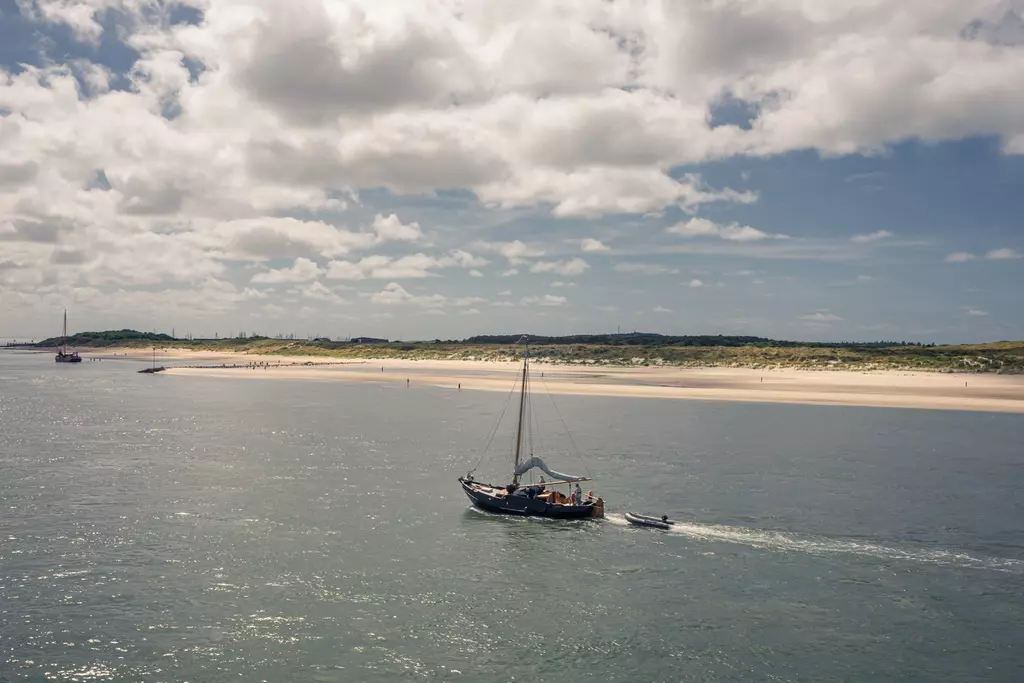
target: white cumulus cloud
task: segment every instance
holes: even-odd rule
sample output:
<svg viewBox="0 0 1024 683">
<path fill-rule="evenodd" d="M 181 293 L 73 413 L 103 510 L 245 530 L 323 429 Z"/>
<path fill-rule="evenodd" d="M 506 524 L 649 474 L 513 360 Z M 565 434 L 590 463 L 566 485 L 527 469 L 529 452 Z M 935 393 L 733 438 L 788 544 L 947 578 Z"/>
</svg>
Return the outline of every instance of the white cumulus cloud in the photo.
<svg viewBox="0 0 1024 683">
<path fill-rule="evenodd" d="M 415 242 L 423 238 L 422 230 L 417 222 L 403 224 L 395 214 L 386 215 L 376 214 L 372 227 L 378 241 L 382 242 L 393 241 Z"/>
<path fill-rule="evenodd" d="M 609 252 L 611 249 L 599 240 L 591 238 L 585 238 L 581 240 L 581 250 L 584 252 Z"/>
<path fill-rule="evenodd" d="M 324 272 L 316 263 L 311 260 L 299 257 L 291 267 L 271 270 L 266 272 L 257 273 L 251 280 L 255 283 L 280 283 L 305 282 L 316 278 Z"/>
<path fill-rule="evenodd" d="M 520 301 L 520 305 L 526 306 L 560 307 L 566 305 L 568 301 L 567 297 L 548 294 L 541 296 L 524 297 Z"/>
<path fill-rule="evenodd" d="M 732 223 L 724 226 L 704 218 L 695 217 L 685 222 L 678 223 L 666 229 L 666 232 L 688 238 L 709 237 L 715 237 L 734 242 L 748 242 L 769 239 L 788 239 L 788 235 L 780 234 L 770 234 L 749 226 Z"/>
<path fill-rule="evenodd" d="M 580 258 L 572 258 L 572 259 L 561 261 L 539 261 L 533 264 L 530 268 L 530 272 L 537 273 L 545 273 L 549 272 L 565 276 L 572 276 L 581 274 L 587 270 L 590 266 L 586 261 Z"/>
</svg>

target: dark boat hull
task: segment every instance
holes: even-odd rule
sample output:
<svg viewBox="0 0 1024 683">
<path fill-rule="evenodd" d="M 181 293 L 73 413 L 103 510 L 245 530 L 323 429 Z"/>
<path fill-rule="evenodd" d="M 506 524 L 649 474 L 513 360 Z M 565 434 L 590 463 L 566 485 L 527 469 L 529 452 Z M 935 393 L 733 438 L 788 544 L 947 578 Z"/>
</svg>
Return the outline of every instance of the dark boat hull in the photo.
<svg viewBox="0 0 1024 683">
<path fill-rule="evenodd" d="M 68 354 L 58 353 L 55 357 L 55 361 L 59 363 L 78 363 L 82 361 L 82 358 L 76 354 Z"/>
<path fill-rule="evenodd" d="M 603 501 L 595 505 L 571 505 L 553 504 L 541 499 L 512 495 L 495 495 L 486 491 L 484 487 L 494 489 L 495 487 L 468 481 L 460 477 L 459 480 L 467 496 L 476 507 L 492 513 L 525 516 L 532 516 L 559 519 L 580 519 L 603 516 Z"/>
</svg>

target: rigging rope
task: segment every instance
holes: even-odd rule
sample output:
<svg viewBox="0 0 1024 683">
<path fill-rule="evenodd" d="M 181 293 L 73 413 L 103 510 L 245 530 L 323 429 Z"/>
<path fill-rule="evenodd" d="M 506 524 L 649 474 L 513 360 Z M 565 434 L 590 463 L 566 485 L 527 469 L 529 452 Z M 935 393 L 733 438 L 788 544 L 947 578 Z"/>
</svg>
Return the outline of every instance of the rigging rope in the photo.
<svg viewBox="0 0 1024 683">
<path fill-rule="evenodd" d="M 495 436 L 512 397 L 515 391 L 515 387 L 519 382 L 515 382 L 506 399 L 498 418 L 487 439 L 476 464 L 470 471 L 471 474 L 476 471 L 490 446 Z"/>
<path fill-rule="evenodd" d="M 546 381 L 542 374 L 542 384 L 549 399 L 567 434 L 575 452 L 586 472 L 587 477 L 593 479 L 592 475 L 587 464 L 575 442 L 570 431 L 555 402 L 552 395 L 548 389 Z"/>
</svg>

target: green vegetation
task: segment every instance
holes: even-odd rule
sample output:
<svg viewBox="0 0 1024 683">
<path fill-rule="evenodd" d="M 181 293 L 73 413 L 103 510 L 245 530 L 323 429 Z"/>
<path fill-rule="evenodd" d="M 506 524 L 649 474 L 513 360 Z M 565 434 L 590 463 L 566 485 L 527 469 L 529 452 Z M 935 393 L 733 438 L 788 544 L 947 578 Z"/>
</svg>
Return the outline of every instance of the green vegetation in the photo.
<svg viewBox="0 0 1024 683">
<path fill-rule="evenodd" d="M 808 343 L 733 336 L 696 336 L 676 337 L 632 332 L 628 334 L 561 337 L 530 337 L 530 355 L 550 363 L 622 366 L 789 368 L 828 370 L 897 370 L 950 372 L 1024 372 L 1024 342 L 999 342 L 990 344 L 937 346 L 900 342 L 844 343 Z M 363 343 L 272 339 L 260 336 L 226 339 L 181 340 L 165 335 L 122 330 L 118 331 L 80 333 L 68 338 L 71 346 L 85 348 L 121 347 L 130 348 L 175 348 L 242 353 L 363 359 L 392 358 L 419 360 L 513 360 L 521 354 L 523 347 L 514 345 L 520 336 L 473 337 L 462 341 Z M 58 345 L 59 337 L 40 342 L 41 348 Z"/>
<path fill-rule="evenodd" d="M 127 329 L 99 332 L 81 332 L 67 337 L 67 342 L 70 346 L 94 348 L 101 348 L 115 346 L 122 346 L 129 347 L 146 343 L 151 344 L 155 342 L 163 343 L 174 342 L 174 338 L 167 334 L 145 333 Z M 62 337 L 54 337 L 38 342 L 37 347 L 52 347 L 60 345 L 62 341 Z"/>
</svg>

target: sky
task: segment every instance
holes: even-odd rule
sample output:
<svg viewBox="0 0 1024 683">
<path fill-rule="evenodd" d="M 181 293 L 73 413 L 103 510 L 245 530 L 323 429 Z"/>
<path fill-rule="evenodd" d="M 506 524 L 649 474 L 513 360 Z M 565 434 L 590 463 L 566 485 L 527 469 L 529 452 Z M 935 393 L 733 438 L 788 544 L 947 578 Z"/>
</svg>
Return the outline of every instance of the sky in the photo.
<svg viewBox="0 0 1024 683">
<path fill-rule="evenodd" d="M 1024 0 L 517 0 L 0 0 L 0 337 L 47 337 L 59 333 L 64 308 L 72 331 L 129 328 L 197 336 L 249 334 L 407 339 L 461 338 L 475 334 L 574 334 L 640 330 L 670 334 L 742 334 L 802 340 L 906 340 L 951 344 L 1024 338 Z"/>
</svg>

